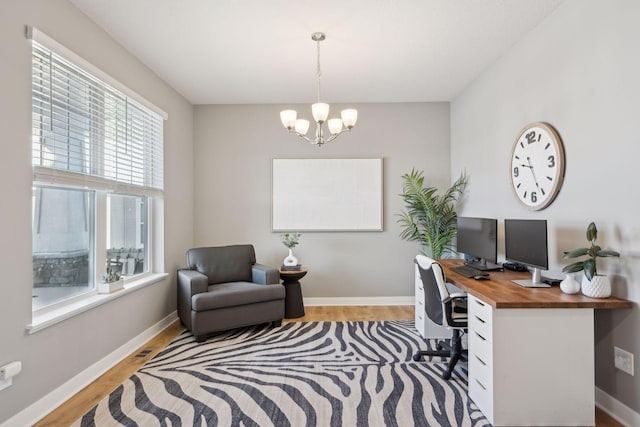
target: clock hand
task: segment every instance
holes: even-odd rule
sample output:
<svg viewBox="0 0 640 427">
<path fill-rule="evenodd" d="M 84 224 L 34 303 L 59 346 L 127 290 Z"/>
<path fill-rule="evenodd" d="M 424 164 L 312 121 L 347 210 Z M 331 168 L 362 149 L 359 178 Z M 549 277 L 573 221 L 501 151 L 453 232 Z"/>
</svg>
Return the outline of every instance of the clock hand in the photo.
<svg viewBox="0 0 640 427">
<path fill-rule="evenodd" d="M 527 160 L 529 164 L 529 166 L 524 165 L 525 167 L 529 167 L 532 173 L 533 177 L 535 183 L 537 188 L 539 189 L 540 187 L 538 183 L 536 175 L 534 169 L 533 165 L 531 163 L 530 157 L 527 157 Z"/>
</svg>

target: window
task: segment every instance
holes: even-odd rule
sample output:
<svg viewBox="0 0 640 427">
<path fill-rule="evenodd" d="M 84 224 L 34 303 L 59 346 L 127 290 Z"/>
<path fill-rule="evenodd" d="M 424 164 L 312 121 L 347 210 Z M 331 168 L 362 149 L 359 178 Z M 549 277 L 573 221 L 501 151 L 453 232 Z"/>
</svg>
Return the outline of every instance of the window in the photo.
<svg viewBox="0 0 640 427">
<path fill-rule="evenodd" d="M 125 278 L 133 278 L 154 271 L 150 242 L 155 231 L 149 219 L 154 200 L 163 198 L 163 126 L 164 114 L 77 56 L 36 30 L 32 29 L 32 164 L 34 169 L 32 207 L 33 273 L 33 311 L 64 303 L 96 292 L 96 283 L 105 272 L 108 264 Z"/>
<path fill-rule="evenodd" d="M 62 297 L 70 298 L 92 290 L 94 285 L 91 280 L 90 267 L 93 263 L 91 249 L 93 242 L 94 192 L 76 189 L 56 188 L 37 185 L 33 187 L 32 206 L 33 289 L 33 309 L 39 309 L 56 302 Z"/>
<path fill-rule="evenodd" d="M 145 197 L 128 195 L 111 194 L 107 195 L 107 243 L 106 248 L 109 261 L 113 270 L 125 277 L 136 275 L 148 271 L 148 264 L 144 264 L 147 257 L 147 201 Z"/>
</svg>

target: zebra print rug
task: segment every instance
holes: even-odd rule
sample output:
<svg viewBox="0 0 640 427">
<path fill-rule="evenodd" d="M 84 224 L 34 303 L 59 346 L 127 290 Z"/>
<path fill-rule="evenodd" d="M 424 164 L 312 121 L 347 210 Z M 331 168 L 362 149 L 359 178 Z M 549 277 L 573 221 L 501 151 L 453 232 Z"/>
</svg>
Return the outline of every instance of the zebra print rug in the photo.
<svg viewBox="0 0 640 427">
<path fill-rule="evenodd" d="M 358 322 L 327 322 L 287 323 L 278 328 L 261 326 L 239 329 L 216 336 L 203 343 L 196 343 L 192 335 L 185 331 L 155 357 L 73 425 L 79 426 L 109 426 L 113 425 L 144 426 L 356 426 L 481 426 L 490 425 L 467 395 L 467 364 L 459 363 L 449 382 L 439 377 L 446 366 L 442 361 L 413 362 L 411 356 L 419 348 L 435 344 L 431 339 L 426 344 L 414 328 L 412 321 L 362 321 Z"/>
</svg>

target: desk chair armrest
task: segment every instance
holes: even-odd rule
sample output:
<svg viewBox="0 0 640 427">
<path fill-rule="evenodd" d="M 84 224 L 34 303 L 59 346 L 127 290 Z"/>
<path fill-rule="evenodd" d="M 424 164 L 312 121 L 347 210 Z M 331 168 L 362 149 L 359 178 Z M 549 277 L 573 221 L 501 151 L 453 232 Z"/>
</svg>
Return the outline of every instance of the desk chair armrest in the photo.
<svg viewBox="0 0 640 427">
<path fill-rule="evenodd" d="M 457 300 L 467 300 L 467 294 L 457 293 L 453 293 L 455 294 L 450 294 L 449 297 L 448 297 L 441 302 L 445 303 L 454 302 Z"/>
<path fill-rule="evenodd" d="M 252 266 L 252 282 L 265 285 L 272 284 L 278 284 L 280 279 L 279 269 L 257 263 Z"/>
</svg>

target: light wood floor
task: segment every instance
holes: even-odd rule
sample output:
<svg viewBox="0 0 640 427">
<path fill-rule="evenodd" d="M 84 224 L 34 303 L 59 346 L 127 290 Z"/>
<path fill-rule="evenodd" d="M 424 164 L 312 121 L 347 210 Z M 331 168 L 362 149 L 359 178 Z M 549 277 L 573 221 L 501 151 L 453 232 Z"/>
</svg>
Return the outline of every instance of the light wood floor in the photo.
<svg viewBox="0 0 640 427">
<path fill-rule="evenodd" d="M 139 349 L 74 396 L 40 421 L 34 426 L 67 426 L 79 418 L 110 393 L 115 388 L 160 351 L 182 331 L 183 327 L 177 321 Z M 313 306 L 305 308 L 305 316 L 297 319 L 285 319 L 284 323 L 307 321 L 346 321 L 369 320 L 414 320 L 414 306 Z M 622 427 L 622 425 L 602 411 L 596 408 L 596 427 Z"/>
</svg>

